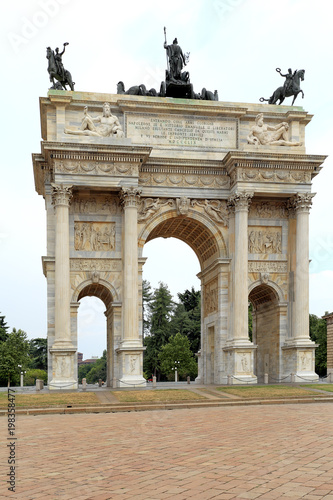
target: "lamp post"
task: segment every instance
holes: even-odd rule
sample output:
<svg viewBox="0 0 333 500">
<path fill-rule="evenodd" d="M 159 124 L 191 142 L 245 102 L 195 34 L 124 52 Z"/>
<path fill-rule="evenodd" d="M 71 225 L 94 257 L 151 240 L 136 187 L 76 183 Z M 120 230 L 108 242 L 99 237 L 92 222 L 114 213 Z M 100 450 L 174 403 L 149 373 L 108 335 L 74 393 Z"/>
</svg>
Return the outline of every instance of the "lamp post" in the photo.
<svg viewBox="0 0 333 500">
<path fill-rule="evenodd" d="M 175 366 L 171 369 L 175 371 L 175 383 L 179 382 L 178 381 L 178 370 L 180 362 L 181 361 L 176 361 L 174 362 Z"/>
</svg>

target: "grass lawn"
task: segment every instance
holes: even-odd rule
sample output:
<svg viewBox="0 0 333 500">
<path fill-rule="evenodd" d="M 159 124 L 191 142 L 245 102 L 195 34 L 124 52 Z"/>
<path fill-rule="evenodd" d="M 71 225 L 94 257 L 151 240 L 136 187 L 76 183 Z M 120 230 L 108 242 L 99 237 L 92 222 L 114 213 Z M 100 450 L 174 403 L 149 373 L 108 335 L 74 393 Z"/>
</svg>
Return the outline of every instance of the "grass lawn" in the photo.
<svg viewBox="0 0 333 500">
<path fill-rule="evenodd" d="M 321 395 L 317 392 L 312 392 L 301 387 L 287 386 L 283 385 L 261 386 L 257 386 L 244 386 L 222 387 L 217 387 L 216 389 L 223 392 L 244 398 L 248 399 L 265 398 L 278 398 L 306 396 L 317 396 Z M 318 385 L 308 386 L 303 386 L 305 387 L 314 388 L 318 389 Z"/>
<path fill-rule="evenodd" d="M 95 404 L 95 403 L 99 404 L 99 400 L 93 392 L 80 393 L 74 392 L 64 393 L 51 394 L 47 393 L 43 394 L 24 394 L 10 393 L 11 395 L 15 394 L 15 403 L 17 407 L 45 407 L 63 405 L 74 405 Z M 0 392 L 0 408 L 7 408 L 7 392 Z"/>
<path fill-rule="evenodd" d="M 302 385 L 302 387 L 308 387 L 306 388 L 321 390 L 319 391 L 333 392 L 333 384 L 305 384 L 307 385 Z"/>
<path fill-rule="evenodd" d="M 121 402 L 161 402 L 197 400 L 201 400 L 206 399 L 204 396 L 187 390 L 177 389 L 160 389 L 162 390 L 122 391 L 115 391 L 111 393 Z"/>
</svg>

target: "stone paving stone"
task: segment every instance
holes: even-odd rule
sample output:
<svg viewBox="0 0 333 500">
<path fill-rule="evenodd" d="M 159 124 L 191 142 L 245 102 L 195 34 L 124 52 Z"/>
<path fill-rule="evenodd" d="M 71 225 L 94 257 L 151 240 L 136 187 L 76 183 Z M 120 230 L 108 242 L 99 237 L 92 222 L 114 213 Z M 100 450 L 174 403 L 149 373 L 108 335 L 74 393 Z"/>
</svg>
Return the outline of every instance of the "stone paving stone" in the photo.
<svg viewBox="0 0 333 500">
<path fill-rule="evenodd" d="M 286 405 L 190 409 L 125 413 L 22 416 L 17 417 L 17 432 L 19 453 L 17 482 L 15 496 L 0 485 L 0 498 L 9 498 L 33 500 L 55 499 L 96 500 L 188 500 L 259 498 L 273 500 L 282 498 L 333 499 L 333 405 L 316 403 L 309 405 Z M 1 464 L 6 456 L 3 446 L 0 450 Z"/>
</svg>

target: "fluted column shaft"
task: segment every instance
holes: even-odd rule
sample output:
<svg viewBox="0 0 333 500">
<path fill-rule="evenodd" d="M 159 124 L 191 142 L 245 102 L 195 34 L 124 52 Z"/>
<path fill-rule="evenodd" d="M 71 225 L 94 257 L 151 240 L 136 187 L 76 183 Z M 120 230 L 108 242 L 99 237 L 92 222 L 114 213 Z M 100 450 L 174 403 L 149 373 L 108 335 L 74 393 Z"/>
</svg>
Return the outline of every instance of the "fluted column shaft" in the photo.
<svg viewBox="0 0 333 500">
<path fill-rule="evenodd" d="M 70 312 L 70 273 L 69 250 L 69 206 L 72 195 L 72 190 L 70 186 L 57 185 L 53 184 L 52 201 L 54 205 L 56 218 L 55 227 L 55 344 L 66 343 L 71 343 Z"/>
<path fill-rule="evenodd" d="M 137 188 L 123 188 L 121 195 L 124 212 L 124 222 L 123 275 L 123 342 L 128 341 L 138 343 L 139 339 L 138 297 L 138 241 L 137 228 L 138 206 L 141 191 Z"/>
<path fill-rule="evenodd" d="M 298 340 L 309 340 L 309 212 L 314 194 L 307 193 L 305 194 L 298 194 L 294 197 L 293 201 L 296 214 L 296 260 L 295 283 L 295 295 L 294 338 Z"/>
<path fill-rule="evenodd" d="M 234 261 L 233 313 L 233 341 L 249 341 L 248 334 L 248 209 L 253 193 L 236 193 L 229 198 L 229 208 L 234 209 L 235 219 L 235 238 Z"/>
</svg>

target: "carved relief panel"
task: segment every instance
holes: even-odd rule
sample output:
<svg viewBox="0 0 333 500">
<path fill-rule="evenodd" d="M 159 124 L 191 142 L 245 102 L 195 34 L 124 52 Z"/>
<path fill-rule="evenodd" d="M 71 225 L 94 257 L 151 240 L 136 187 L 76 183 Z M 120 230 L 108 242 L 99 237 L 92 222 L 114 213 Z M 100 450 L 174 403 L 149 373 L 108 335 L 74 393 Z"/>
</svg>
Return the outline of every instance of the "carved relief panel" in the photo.
<svg viewBox="0 0 333 500">
<path fill-rule="evenodd" d="M 218 309 L 218 280 L 219 279 L 215 278 L 204 286 L 204 315 L 207 316 L 212 313 L 216 312 Z"/>
<path fill-rule="evenodd" d="M 115 223 L 103 222 L 74 222 L 74 245 L 76 251 L 110 251 L 115 249 Z"/>
<path fill-rule="evenodd" d="M 248 231 L 248 252 L 252 254 L 270 254 L 274 253 L 281 254 L 282 252 L 282 227 L 262 226 L 249 226 Z"/>
</svg>

